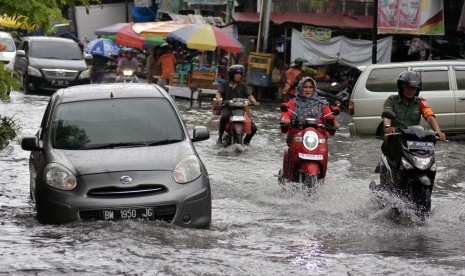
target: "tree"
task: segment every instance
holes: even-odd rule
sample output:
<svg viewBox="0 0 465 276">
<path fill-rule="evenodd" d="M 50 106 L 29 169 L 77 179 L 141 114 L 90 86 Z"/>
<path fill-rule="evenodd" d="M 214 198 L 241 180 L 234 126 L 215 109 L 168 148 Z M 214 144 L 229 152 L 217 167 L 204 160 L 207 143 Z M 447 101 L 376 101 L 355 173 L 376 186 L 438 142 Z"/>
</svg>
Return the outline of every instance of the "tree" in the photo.
<svg viewBox="0 0 465 276">
<path fill-rule="evenodd" d="M 9 17 L 18 22 L 18 24 L 25 24 L 31 26 L 43 26 L 45 33 L 50 33 L 53 29 L 53 23 L 63 21 L 62 12 L 63 8 L 68 7 L 73 7 L 77 5 L 83 5 L 87 7 L 92 3 L 101 3 L 101 0 L 23 0 L 19 1 L 11 0 L 0 0 L 0 16 L 4 16 Z M 0 92 L 2 100 L 5 100 L 9 98 L 8 94 L 10 90 L 19 88 L 19 82 L 16 77 L 15 73 L 11 70 L 4 68 L 4 64 L 0 63 Z"/>
</svg>

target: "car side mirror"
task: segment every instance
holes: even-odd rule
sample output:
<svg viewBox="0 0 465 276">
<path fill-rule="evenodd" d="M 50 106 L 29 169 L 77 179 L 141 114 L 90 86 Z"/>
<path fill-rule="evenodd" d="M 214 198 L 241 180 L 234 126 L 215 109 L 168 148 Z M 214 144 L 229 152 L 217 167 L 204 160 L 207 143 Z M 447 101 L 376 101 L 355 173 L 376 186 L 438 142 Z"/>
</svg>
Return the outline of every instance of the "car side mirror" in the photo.
<svg viewBox="0 0 465 276">
<path fill-rule="evenodd" d="M 287 112 L 289 109 L 289 105 L 286 103 L 282 103 L 280 107 L 280 110 L 283 112 Z"/>
<path fill-rule="evenodd" d="M 38 141 L 36 137 L 24 137 L 21 141 L 21 146 L 23 150 L 30 151 L 39 151 L 43 149 L 41 148 L 40 147 Z"/>
<path fill-rule="evenodd" d="M 210 134 L 208 128 L 204 126 L 195 126 L 193 132 L 193 136 L 192 141 L 194 142 L 206 140 L 210 138 Z"/>
<path fill-rule="evenodd" d="M 84 55 L 84 59 L 87 60 L 92 60 L 93 58 L 94 57 L 90 54 L 86 53 Z"/>
<path fill-rule="evenodd" d="M 17 50 L 16 53 L 17 56 L 20 57 L 25 57 L 26 55 L 24 50 Z"/>
</svg>

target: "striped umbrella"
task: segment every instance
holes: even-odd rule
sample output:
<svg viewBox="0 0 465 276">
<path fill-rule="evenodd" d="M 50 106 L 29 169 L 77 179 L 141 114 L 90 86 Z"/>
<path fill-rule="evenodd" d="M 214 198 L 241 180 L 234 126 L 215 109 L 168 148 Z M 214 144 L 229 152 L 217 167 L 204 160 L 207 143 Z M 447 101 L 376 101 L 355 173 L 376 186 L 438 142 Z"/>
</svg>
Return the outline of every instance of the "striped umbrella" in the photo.
<svg viewBox="0 0 465 276">
<path fill-rule="evenodd" d="M 213 25 L 205 24 L 192 24 L 173 31 L 168 34 L 167 38 L 179 41 L 187 46 L 187 48 L 204 51 L 213 51 L 217 48 L 219 48 L 229 52 L 237 53 L 242 52 L 243 48 L 244 48 L 242 44 L 230 35 L 221 29 Z"/>
</svg>

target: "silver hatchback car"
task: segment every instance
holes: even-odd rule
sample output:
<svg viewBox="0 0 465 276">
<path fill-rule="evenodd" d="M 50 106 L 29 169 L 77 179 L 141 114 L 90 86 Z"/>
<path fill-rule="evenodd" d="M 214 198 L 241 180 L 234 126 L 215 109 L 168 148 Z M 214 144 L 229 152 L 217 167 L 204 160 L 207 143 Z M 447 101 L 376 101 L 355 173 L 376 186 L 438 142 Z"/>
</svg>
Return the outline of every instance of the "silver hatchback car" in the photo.
<svg viewBox="0 0 465 276">
<path fill-rule="evenodd" d="M 210 183 L 207 171 L 198 155 L 192 142 L 206 140 L 210 136 L 207 128 L 203 126 L 194 127 L 191 139 L 177 107 L 169 95 L 157 85 L 141 84 L 92 84 L 60 89 L 51 96 L 39 129 L 35 137 L 26 137 L 22 139 L 22 149 L 30 151 L 30 193 L 35 203 L 38 221 L 42 223 L 61 223 L 78 220 L 110 220 L 125 219 L 162 220 L 175 225 L 194 228 L 208 228 L 211 222 L 211 196 Z"/>
</svg>

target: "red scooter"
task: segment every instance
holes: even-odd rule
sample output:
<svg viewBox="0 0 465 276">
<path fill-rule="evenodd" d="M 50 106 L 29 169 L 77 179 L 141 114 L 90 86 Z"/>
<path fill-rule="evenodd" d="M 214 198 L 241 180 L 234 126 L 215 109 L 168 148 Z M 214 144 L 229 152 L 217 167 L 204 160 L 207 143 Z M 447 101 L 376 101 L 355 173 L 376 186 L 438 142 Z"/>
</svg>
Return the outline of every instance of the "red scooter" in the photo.
<svg viewBox="0 0 465 276">
<path fill-rule="evenodd" d="M 335 128 L 331 125 L 325 123 L 325 118 L 323 118 L 323 123 L 318 123 L 318 119 L 310 118 L 306 118 L 303 124 L 297 121 L 291 123 L 291 127 L 297 130 L 292 137 L 288 137 L 288 147 L 284 150 L 283 167 L 279 172 L 278 179 L 280 184 L 284 186 L 291 181 L 296 186 L 310 192 L 317 183 L 325 179 L 328 159 L 328 151 L 327 138 L 331 135 L 327 132 Z M 331 107 L 333 115 L 337 115 L 341 112 L 338 106 Z M 290 109 L 287 104 L 281 104 L 281 112 L 286 112 Z M 290 126 L 281 126 L 281 130 L 284 134 L 288 132 Z"/>
</svg>

